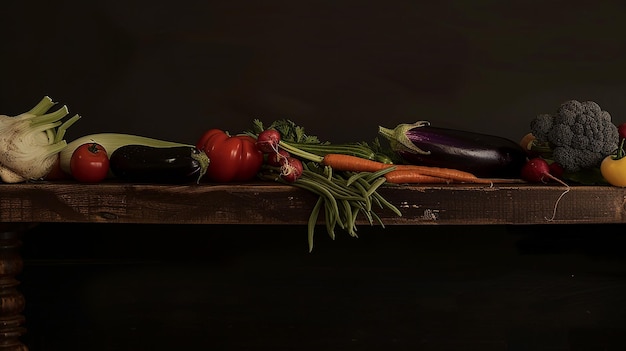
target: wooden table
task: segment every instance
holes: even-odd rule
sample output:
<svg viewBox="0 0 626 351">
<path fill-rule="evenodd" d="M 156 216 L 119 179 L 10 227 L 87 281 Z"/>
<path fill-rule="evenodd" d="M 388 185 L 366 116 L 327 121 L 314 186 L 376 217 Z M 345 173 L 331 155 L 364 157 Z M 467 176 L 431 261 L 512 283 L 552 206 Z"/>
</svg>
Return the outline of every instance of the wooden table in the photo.
<svg viewBox="0 0 626 351">
<path fill-rule="evenodd" d="M 97 184 L 80 184 L 73 182 L 36 182 L 19 184 L 0 184 L 0 221 L 2 228 L 0 235 L 0 350 L 28 350 L 19 338 L 26 332 L 23 314 L 25 299 L 18 289 L 19 282 L 15 277 L 21 272 L 23 264 L 19 250 L 23 237 L 34 224 L 52 222 L 69 223 L 256 224 L 286 225 L 307 223 L 316 200 L 317 195 L 292 186 L 263 182 L 239 184 L 151 185 L 108 182 Z M 452 185 L 386 186 L 379 188 L 378 193 L 401 211 L 401 217 L 389 209 L 372 209 L 385 225 L 486 225 L 581 224 L 626 223 L 626 189 L 608 186 L 573 186 L 568 190 L 558 185 L 497 184 L 492 186 L 456 184 Z M 364 217 L 358 223 L 369 224 Z"/>
</svg>

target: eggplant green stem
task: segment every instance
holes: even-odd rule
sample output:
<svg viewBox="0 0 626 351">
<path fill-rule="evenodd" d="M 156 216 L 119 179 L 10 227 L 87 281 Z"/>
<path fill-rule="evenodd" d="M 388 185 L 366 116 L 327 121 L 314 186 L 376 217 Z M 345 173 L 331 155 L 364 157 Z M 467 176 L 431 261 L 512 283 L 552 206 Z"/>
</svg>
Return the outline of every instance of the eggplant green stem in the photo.
<svg viewBox="0 0 626 351">
<path fill-rule="evenodd" d="M 401 124 L 397 125 L 394 129 L 386 128 L 379 125 L 379 134 L 386 138 L 390 143 L 391 147 L 395 149 L 403 148 L 410 152 L 427 155 L 430 154 L 430 151 L 426 151 L 419 148 L 408 138 L 407 133 L 410 129 L 418 128 L 431 125 L 429 121 L 417 121 L 416 123 L 408 124 Z"/>
<path fill-rule="evenodd" d="M 191 157 L 199 163 L 200 167 L 200 172 L 198 176 L 197 181 L 196 183 L 199 184 L 201 180 L 204 176 L 205 175 L 207 170 L 210 163 L 210 160 L 208 156 L 204 151 L 201 151 L 197 154 L 193 153 L 192 152 Z"/>
</svg>

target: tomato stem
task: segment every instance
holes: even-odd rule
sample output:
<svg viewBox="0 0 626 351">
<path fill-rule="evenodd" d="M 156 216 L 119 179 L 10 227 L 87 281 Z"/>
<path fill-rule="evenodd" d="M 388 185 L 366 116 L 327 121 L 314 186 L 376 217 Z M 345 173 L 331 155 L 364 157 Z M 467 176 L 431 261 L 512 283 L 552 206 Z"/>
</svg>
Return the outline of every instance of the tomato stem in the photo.
<svg viewBox="0 0 626 351">
<path fill-rule="evenodd" d="M 97 154 L 99 151 L 99 147 L 98 149 L 99 144 L 98 144 L 94 142 L 90 143 L 88 147 L 88 151 L 94 154 Z"/>
</svg>

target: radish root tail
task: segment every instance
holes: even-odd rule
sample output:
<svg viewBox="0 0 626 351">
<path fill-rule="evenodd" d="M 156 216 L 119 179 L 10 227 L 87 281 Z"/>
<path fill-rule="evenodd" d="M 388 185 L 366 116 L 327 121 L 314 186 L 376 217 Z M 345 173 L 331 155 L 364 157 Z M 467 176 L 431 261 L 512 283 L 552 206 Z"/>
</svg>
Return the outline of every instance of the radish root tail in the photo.
<svg viewBox="0 0 626 351">
<path fill-rule="evenodd" d="M 560 201 L 566 193 L 567 194 L 570 190 L 570 186 L 562 180 L 552 175 L 548 174 L 547 175 L 548 177 L 556 181 L 566 187 L 566 188 L 560 195 L 557 199 L 554 205 L 552 216 L 551 218 L 544 217 L 546 221 L 550 221 L 548 222 L 554 221 L 554 220 L 556 216 L 557 208 Z"/>
</svg>

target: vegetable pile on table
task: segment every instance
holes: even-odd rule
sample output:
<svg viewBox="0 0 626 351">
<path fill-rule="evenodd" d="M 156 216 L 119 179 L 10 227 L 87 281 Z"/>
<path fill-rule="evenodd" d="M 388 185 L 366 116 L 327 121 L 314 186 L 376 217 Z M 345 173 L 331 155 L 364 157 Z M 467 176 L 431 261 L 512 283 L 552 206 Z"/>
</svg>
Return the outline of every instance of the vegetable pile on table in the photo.
<svg viewBox="0 0 626 351">
<path fill-rule="evenodd" d="M 401 217 L 401 211 L 382 197 L 379 188 L 412 184 L 444 184 L 461 183 L 491 186 L 497 183 L 560 183 L 565 189 L 556 203 L 567 193 L 570 184 L 599 184 L 626 187 L 626 124 L 617 126 L 612 122 L 610 114 L 593 101 L 567 100 L 550 113 L 541 113 L 530 119 L 529 132 L 518 142 L 497 136 L 431 125 L 430 121 L 400 124 L 392 128 L 378 126 L 378 134 L 387 142 L 385 146 L 376 138 L 369 142 L 364 141 L 335 144 L 305 133 L 304 128 L 287 119 L 279 119 L 266 126 L 258 119 L 253 120 L 252 129 L 234 134 L 215 128 L 207 128 L 194 144 L 123 133 L 100 133 L 85 135 L 68 143 L 64 138 L 67 128 L 80 118 L 78 114 L 62 122 L 70 112 L 65 105 L 53 112 L 48 112 L 56 103 L 46 96 L 31 110 L 17 116 L 0 116 L 0 179 L 5 183 L 67 179 L 85 183 L 112 181 L 199 186 L 212 183 L 238 183 L 256 181 L 272 181 L 298 187 L 319 196 L 308 220 L 308 247 L 312 251 L 315 226 L 323 218 L 327 233 L 334 239 L 338 228 L 357 238 L 357 222 L 363 217 L 367 223 L 384 225 L 375 211 L 387 209 Z"/>
<path fill-rule="evenodd" d="M 341 144 L 323 143 L 316 137 L 305 134 L 304 129 L 291 121 L 282 119 L 275 121 L 266 128 L 260 120 L 255 120 L 249 135 L 255 137 L 257 146 L 266 156 L 266 161 L 258 175 L 260 179 L 291 184 L 317 194 L 319 198 L 310 216 L 308 223 L 308 235 L 309 251 L 313 248 L 314 229 L 320 213 L 324 214 L 327 233 L 334 239 L 336 226 L 346 231 L 352 236 L 356 237 L 356 221 L 359 214 L 363 215 L 370 224 L 378 223 L 385 227 L 376 214 L 375 209 L 390 209 L 399 216 L 403 215 L 395 206 L 384 199 L 376 190 L 383 185 L 395 185 L 413 183 L 447 183 L 458 182 L 493 185 L 495 183 L 513 183 L 517 180 L 511 178 L 481 178 L 472 173 L 460 169 L 440 166 L 452 165 L 454 160 L 446 159 L 437 166 L 402 163 L 393 163 L 392 158 L 383 150 L 377 138 L 370 144 L 365 142 Z M 509 141 L 512 149 L 525 156 L 523 149 L 516 143 Z M 493 164 L 488 164 L 494 175 L 505 173 L 497 172 Z M 518 161 L 518 175 L 523 164 Z M 507 162 L 503 167 L 511 167 L 511 163 Z"/>
<path fill-rule="evenodd" d="M 580 102 L 576 100 L 568 100 L 560 105 L 554 113 L 541 113 L 530 121 L 530 132 L 523 140 L 524 146 L 531 155 L 545 159 L 550 164 L 555 163 L 562 171 L 561 178 L 583 184 L 598 184 L 605 183 L 599 168 L 602 161 L 606 156 L 612 154 L 617 149 L 619 138 L 617 126 L 612 122 L 612 118 L 609 112 L 602 110 L 598 104 L 592 101 Z"/>
<path fill-rule="evenodd" d="M 336 226 L 342 229 L 355 238 L 357 229 L 356 223 L 358 215 L 362 214 L 371 224 L 377 222 L 383 225 L 373 208 L 389 208 L 401 217 L 401 213 L 395 206 L 384 199 L 376 190 L 387 180 L 383 176 L 394 168 L 383 168 L 376 171 L 340 172 L 323 161 L 330 155 L 343 158 L 353 162 L 371 162 L 375 164 L 386 164 L 370 159 L 376 157 L 376 153 L 365 144 L 352 144 L 336 145 L 318 143 L 316 138 L 307 137 L 302 129 L 286 119 L 277 121 L 266 129 L 259 120 L 255 120 L 254 130 L 250 134 L 256 137 L 256 145 L 267 156 L 259 174 L 260 179 L 290 184 L 314 193 L 319 196 L 308 221 L 308 238 L 309 252 L 313 249 L 314 230 L 320 213 L 324 214 L 327 233 L 334 240 Z M 361 153 L 370 157 L 366 158 L 353 155 Z M 284 128 L 293 129 L 293 135 Z M 283 140 L 283 137 L 291 138 L 291 141 Z M 281 128 L 283 133 L 278 132 L 277 128 Z M 303 151 L 310 146 L 309 151 Z"/>
</svg>

